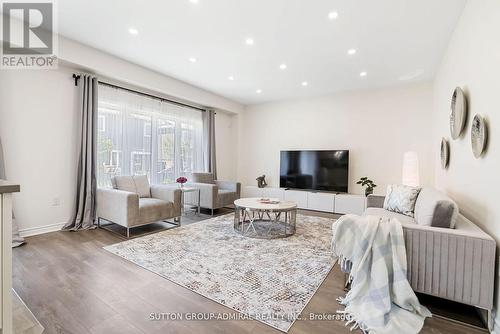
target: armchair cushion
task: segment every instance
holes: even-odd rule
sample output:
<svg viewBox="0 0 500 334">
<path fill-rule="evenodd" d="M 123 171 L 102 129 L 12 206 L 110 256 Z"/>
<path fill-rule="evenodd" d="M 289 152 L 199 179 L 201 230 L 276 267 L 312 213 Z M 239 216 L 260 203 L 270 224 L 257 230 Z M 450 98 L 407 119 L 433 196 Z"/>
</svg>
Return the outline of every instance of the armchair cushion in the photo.
<svg viewBox="0 0 500 334">
<path fill-rule="evenodd" d="M 192 173 L 192 182 L 197 183 L 201 183 L 212 184 L 216 183 L 214 181 L 214 177 L 212 173 L 208 173 L 194 172 L 196 173 Z"/>
<path fill-rule="evenodd" d="M 111 178 L 111 180 L 113 189 L 114 189 L 135 193 L 137 193 L 135 183 L 132 176 L 115 176 Z"/>
<path fill-rule="evenodd" d="M 141 225 L 145 223 L 157 221 L 164 219 L 167 217 L 172 217 L 173 207 L 173 203 L 164 201 L 159 199 L 149 198 L 139 198 L 139 218 L 135 223 L 130 226 Z"/>
<path fill-rule="evenodd" d="M 218 207 L 221 207 L 233 204 L 235 200 L 239 198 L 238 194 L 234 191 L 227 190 L 223 189 L 219 189 L 217 198 L 218 202 Z"/>
<path fill-rule="evenodd" d="M 150 192 L 150 188 L 148 179 L 146 175 L 135 175 L 133 176 L 116 176 L 112 178 L 112 185 L 114 189 L 122 190 L 139 194 L 139 197 L 143 198 L 147 198 L 151 197 Z"/>
<path fill-rule="evenodd" d="M 149 181 L 147 175 L 135 175 L 133 177 L 135 184 L 137 193 L 138 193 L 141 198 L 147 198 L 151 197 L 150 190 L 150 186 Z"/>
<path fill-rule="evenodd" d="M 182 192 L 177 186 L 169 185 L 151 185 L 150 189 L 151 191 L 151 197 L 157 199 L 173 203 L 173 209 L 172 216 L 175 217 L 181 216 L 181 202 Z"/>
</svg>

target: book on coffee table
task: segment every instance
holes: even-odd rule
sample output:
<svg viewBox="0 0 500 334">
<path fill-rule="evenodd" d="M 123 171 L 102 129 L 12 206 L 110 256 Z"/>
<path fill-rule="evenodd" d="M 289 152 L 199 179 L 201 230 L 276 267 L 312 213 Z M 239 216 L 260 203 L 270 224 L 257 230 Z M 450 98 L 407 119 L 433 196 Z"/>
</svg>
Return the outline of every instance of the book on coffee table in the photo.
<svg viewBox="0 0 500 334">
<path fill-rule="evenodd" d="M 265 204 L 278 204 L 280 203 L 279 199 L 264 198 L 260 198 L 259 201 L 260 203 Z"/>
</svg>

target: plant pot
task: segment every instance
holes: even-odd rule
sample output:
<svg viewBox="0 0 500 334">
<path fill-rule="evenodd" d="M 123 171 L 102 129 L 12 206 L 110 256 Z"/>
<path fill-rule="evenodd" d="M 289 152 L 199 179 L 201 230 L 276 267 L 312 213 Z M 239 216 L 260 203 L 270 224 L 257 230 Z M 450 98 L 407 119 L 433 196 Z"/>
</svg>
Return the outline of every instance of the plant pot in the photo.
<svg viewBox="0 0 500 334">
<path fill-rule="evenodd" d="M 373 194 L 373 188 L 366 188 L 365 191 L 365 195 L 366 197 L 372 194 Z"/>
</svg>

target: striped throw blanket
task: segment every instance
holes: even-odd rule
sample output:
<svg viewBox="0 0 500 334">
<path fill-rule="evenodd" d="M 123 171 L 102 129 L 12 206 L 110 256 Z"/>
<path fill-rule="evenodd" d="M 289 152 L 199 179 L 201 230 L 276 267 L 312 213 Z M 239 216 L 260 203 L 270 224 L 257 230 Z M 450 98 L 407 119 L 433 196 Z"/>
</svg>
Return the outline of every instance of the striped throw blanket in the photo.
<svg viewBox="0 0 500 334">
<path fill-rule="evenodd" d="M 400 223 L 395 219 L 366 216 L 345 215 L 333 224 L 332 250 L 339 258 L 342 269 L 348 273 L 351 281 L 351 288 L 345 297 L 337 299 L 346 309 L 337 312 L 345 314 L 347 321 L 346 326 L 351 325 L 351 330 L 359 328 L 365 333 L 387 334 L 400 333 L 410 334 L 419 332 L 423 325 L 425 318 L 432 316 L 426 307 L 421 306 L 407 279 L 407 265 L 403 231 Z"/>
</svg>

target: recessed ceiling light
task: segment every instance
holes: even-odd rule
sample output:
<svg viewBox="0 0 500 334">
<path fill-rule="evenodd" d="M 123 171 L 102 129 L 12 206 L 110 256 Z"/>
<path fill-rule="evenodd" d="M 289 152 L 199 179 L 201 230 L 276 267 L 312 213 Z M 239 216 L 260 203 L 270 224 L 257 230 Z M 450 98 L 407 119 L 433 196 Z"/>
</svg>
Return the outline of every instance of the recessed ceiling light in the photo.
<svg viewBox="0 0 500 334">
<path fill-rule="evenodd" d="M 361 71 L 359 75 L 362 77 L 363 77 L 367 76 L 367 72 L 363 71 L 362 73 Z"/>
<path fill-rule="evenodd" d="M 192 64 L 193 63 L 197 62 L 197 59 L 193 57 L 190 57 L 189 60 Z"/>
<path fill-rule="evenodd" d="M 399 77 L 399 80 L 402 81 L 407 81 L 412 80 L 418 77 L 424 73 L 424 70 L 422 69 L 418 69 L 414 71 L 403 75 Z"/>
<path fill-rule="evenodd" d="M 285 64 L 280 64 L 279 67 L 282 71 L 283 70 L 287 69 L 287 65 Z"/>
<path fill-rule="evenodd" d="M 135 28 L 132 27 L 128 29 L 128 32 L 132 35 L 138 35 L 139 31 L 138 33 L 138 30 Z"/>
<path fill-rule="evenodd" d="M 357 49 L 349 49 L 347 53 L 350 55 L 355 55 L 357 51 L 355 50 Z"/>
<path fill-rule="evenodd" d="M 337 19 L 338 17 L 338 12 L 334 11 L 332 11 L 328 13 L 328 19 L 333 20 Z"/>
<path fill-rule="evenodd" d="M 256 92 L 257 94 L 261 94 L 262 92 L 262 90 L 261 89 L 257 89 Z"/>
<path fill-rule="evenodd" d="M 234 81 L 234 76 L 230 76 L 229 75 L 228 80 L 233 81 Z"/>
<path fill-rule="evenodd" d="M 247 38 L 245 41 L 246 44 L 248 45 L 252 45 L 254 44 L 254 40 L 251 38 Z"/>
<path fill-rule="evenodd" d="M 308 86 L 308 82 L 306 81 L 304 81 L 300 84 L 305 87 L 306 86 Z"/>
</svg>

